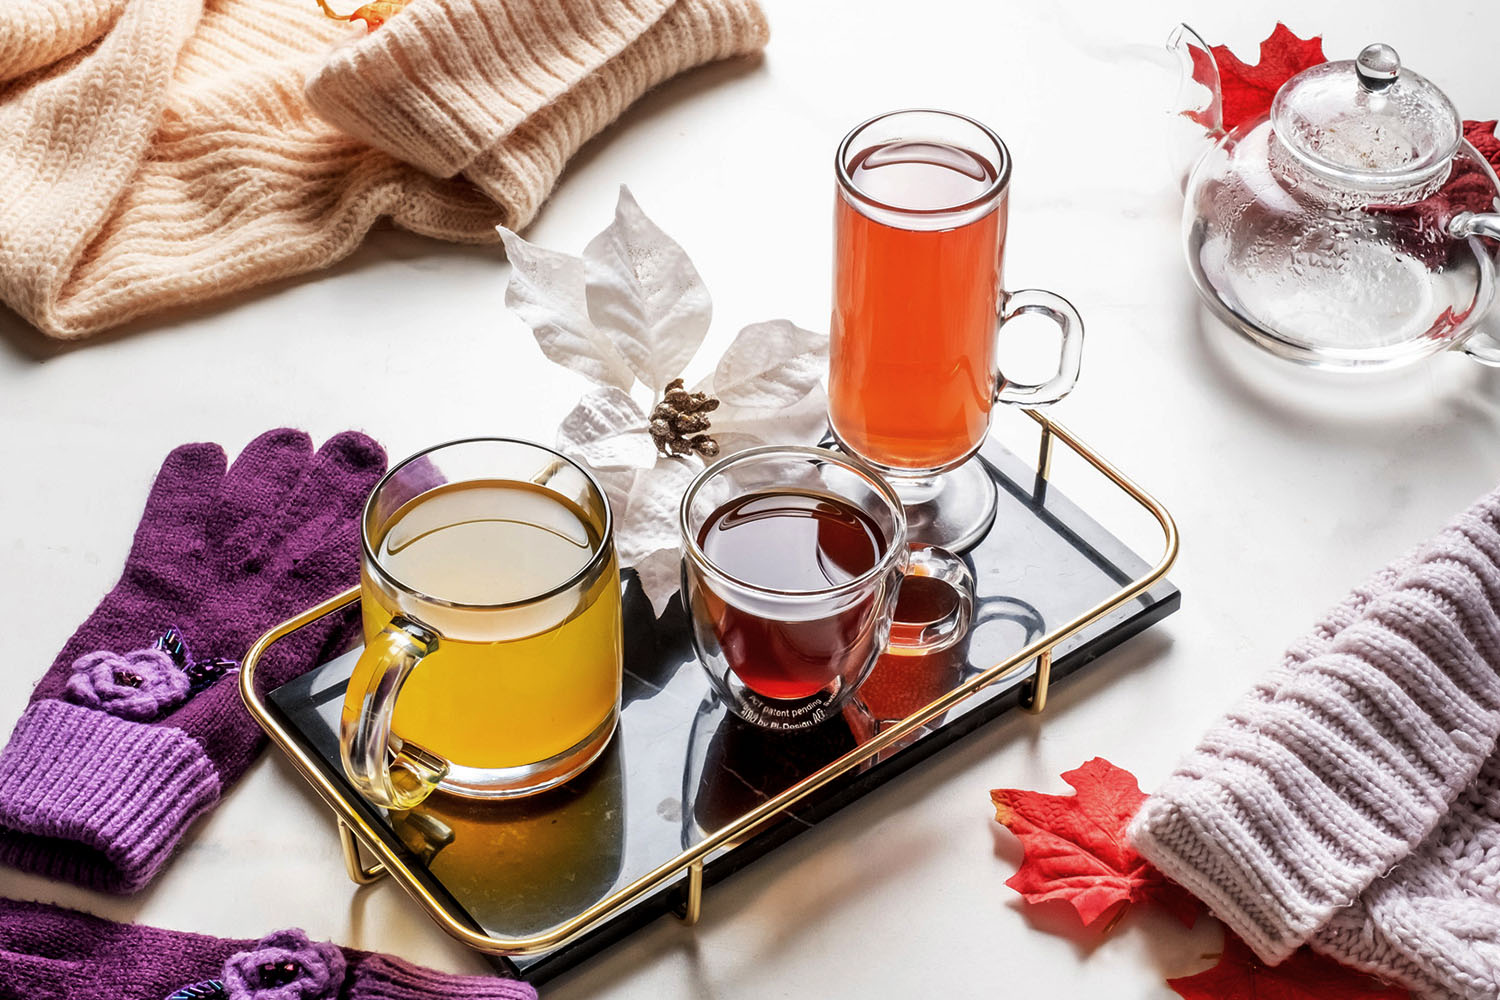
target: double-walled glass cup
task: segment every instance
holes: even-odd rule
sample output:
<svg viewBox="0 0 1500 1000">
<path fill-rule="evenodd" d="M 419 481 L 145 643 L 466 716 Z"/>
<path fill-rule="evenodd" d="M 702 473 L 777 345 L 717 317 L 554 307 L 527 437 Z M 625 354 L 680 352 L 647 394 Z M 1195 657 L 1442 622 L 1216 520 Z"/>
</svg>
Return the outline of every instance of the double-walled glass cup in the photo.
<svg viewBox="0 0 1500 1000">
<path fill-rule="evenodd" d="M 737 716 L 760 727 L 789 730 L 813 726 L 837 715 L 884 653 L 919 655 L 947 648 L 962 639 L 968 628 L 973 602 L 973 576 L 961 559 L 938 547 L 907 541 L 907 521 L 898 495 L 874 469 L 855 458 L 820 448 L 768 446 L 741 451 L 709 466 L 689 486 L 679 506 L 683 595 L 690 612 L 694 649 L 717 694 Z M 826 516 L 862 523 L 873 541 L 867 559 L 829 585 L 800 589 L 765 585 L 776 574 L 775 560 L 814 561 L 841 558 L 829 534 L 840 527 L 811 517 L 775 544 L 743 543 L 712 556 L 713 536 L 733 517 L 743 526 L 776 505 L 806 511 L 818 506 Z M 924 577 L 923 590 L 937 582 L 948 595 L 943 613 L 927 618 L 918 626 L 891 630 L 898 594 L 911 577 Z"/>
<path fill-rule="evenodd" d="M 523 441 L 493 438 L 458 441 L 428 449 L 395 466 L 374 489 L 364 510 L 361 594 L 366 647 L 351 677 L 340 722 L 341 759 L 348 778 L 373 804 L 409 810 L 437 788 L 463 796 L 490 798 L 530 794 L 562 783 L 586 768 L 606 748 L 618 721 L 622 673 L 621 596 L 610 509 L 602 489 L 586 470 L 549 448 Z"/>
<path fill-rule="evenodd" d="M 985 440 L 995 403 L 1035 406 L 1058 400 L 1072 388 L 1079 371 L 1084 326 L 1073 307 L 1057 294 L 1035 289 L 1005 291 L 1002 281 L 1012 158 L 996 133 L 973 119 L 939 110 L 908 110 L 877 116 L 853 129 L 836 153 L 835 284 L 830 347 L 829 418 L 840 446 L 874 465 L 890 480 L 907 506 L 913 537 L 961 552 L 979 542 L 992 523 L 997 506 L 996 486 L 978 462 L 969 461 Z M 1006 323 L 1023 313 L 1045 316 L 1060 328 L 1060 350 L 1057 374 L 1039 385 L 1007 380 L 996 365 L 997 343 Z"/>
</svg>

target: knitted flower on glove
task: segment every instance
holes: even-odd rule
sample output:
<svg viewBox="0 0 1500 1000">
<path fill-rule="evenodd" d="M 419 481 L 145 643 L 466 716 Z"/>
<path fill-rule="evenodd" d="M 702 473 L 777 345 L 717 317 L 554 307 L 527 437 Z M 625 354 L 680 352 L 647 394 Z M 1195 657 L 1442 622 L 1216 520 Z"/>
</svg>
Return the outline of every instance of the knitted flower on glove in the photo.
<svg viewBox="0 0 1500 1000">
<path fill-rule="evenodd" d="M 69 701 L 88 707 L 100 709 L 122 718 L 137 720 L 149 720 L 184 701 L 190 692 L 191 684 L 187 674 L 176 665 L 168 654 L 159 649 L 140 649 L 123 655 L 103 650 L 87 653 L 76 660 L 65 690 Z"/>
<path fill-rule="evenodd" d="M 222 976 L 226 1000 L 318 1000 L 335 995 L 345 975 L 346 963 L 341 951 L 332 944 L 311 942 L 301 930 L 283 930 L 264 937 L 254 949 L 233 955 L 226 963 Z"/>
</svg>

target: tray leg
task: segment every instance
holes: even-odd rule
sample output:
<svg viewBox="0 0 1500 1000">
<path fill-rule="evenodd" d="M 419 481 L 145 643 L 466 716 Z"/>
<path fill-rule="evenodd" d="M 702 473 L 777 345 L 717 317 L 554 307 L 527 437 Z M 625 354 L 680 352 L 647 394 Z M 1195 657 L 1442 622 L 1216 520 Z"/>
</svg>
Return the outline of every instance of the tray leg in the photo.
<svg viewBox="0 0 1500 1000">
<path fill-rule="evenodd" d="M 1047 484 L 1050 480 L 1054 435 L 1050 425 L 1043 423 L 1041 428 L 1033 496 L 1034 501 L 1039 504 L 1045 502 Z"/>
<path fill-rule="evenodd" d="M 1032 677 L 1023 683 L 1020 696 L 1020 705 L 1027 713 L 1040 714 L 1045 708 L 1050 681 L 1050 675 L 1052 659 L 1051 648 L 1039 654 L 1035 672 Z"/>
<path fill-rule="evenodd" d="M 676 914 L 683 923 L 690 926 L 697 923 L 701 915 L 703 876 L 703 862 L 699 860 L 693 862 L 689 867 L 686 882 L 686 897 L 682 906 L 677 909 Z"/>
<path fill-rule="evenodd" d="M 386 874 L 385 866 L 378 862 L 367 868 L 363 861 L 358 840 L 349 826 L 341 820 L 337 824 L 337 828 L 347 873 L 351 881 L 359 885 L 370 884 L 377 881 Z"/>
</svg>

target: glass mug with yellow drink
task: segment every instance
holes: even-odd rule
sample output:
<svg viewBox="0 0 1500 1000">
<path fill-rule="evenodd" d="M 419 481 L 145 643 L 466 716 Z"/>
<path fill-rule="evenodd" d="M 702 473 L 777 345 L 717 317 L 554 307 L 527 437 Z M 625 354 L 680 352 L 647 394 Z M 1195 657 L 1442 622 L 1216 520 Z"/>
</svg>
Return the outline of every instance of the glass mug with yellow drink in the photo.
<svg viewBox="0 0 1500 1000">
<path fill-rule="evenodd" d="M 622 671 L 621 595 L 609 507 L 601 488 L 587 471 L 553 450 L 524 441 L 485 438 L 452 442 L 420 452 L 393 468 L 372 492 L 363 515 L 361 593 L 366 647 L 349 681 L 340 726 L 341 759 L 348 778 L 368 800 L 385 808 L 411 809 L 437 787 L 459 795 L 486 798 L 526 795 L 560 784 L 586 768 L 606 748 L 618 721 Z"/>
</svg>

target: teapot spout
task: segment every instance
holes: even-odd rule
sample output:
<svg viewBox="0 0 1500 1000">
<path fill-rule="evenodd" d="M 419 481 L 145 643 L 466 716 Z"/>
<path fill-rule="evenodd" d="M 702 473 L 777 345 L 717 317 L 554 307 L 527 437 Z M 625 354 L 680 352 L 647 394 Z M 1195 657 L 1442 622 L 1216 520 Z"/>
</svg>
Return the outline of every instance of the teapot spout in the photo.
<svg viewBox="0 0 1500 1000">
<path fill-rule="evenodd" d="M 1177 103 L 1179 114 L 1203 126 L 1211 139 L 1216 140 L 1224 135 L 1220 75 L 1216 60 L 1209 46 L 1196 31 L 1186 24 L 1179 24 L 1172 32 L 1167 41 L 1167 49 L 1178 56 L 1181 74 Z"/>
</svg>

